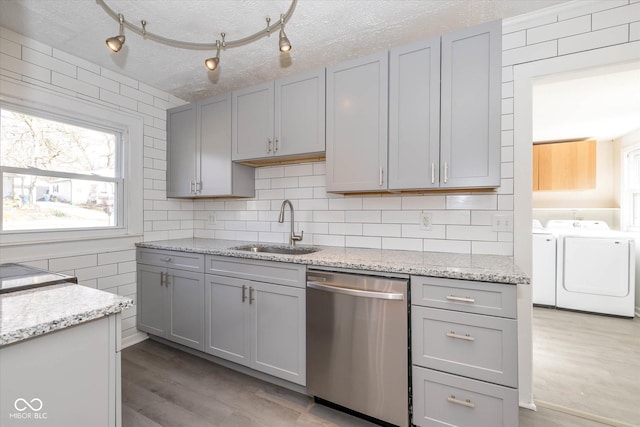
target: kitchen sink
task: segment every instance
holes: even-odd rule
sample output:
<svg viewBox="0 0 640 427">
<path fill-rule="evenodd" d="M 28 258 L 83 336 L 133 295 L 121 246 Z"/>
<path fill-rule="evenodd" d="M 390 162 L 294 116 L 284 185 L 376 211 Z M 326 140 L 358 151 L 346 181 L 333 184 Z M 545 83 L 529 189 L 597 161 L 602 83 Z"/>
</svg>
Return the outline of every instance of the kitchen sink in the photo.
<svg viewBox="0 0 640 427">
<path fill-rule="evenodd" d="M 316 252 L 320 250 L 319 248 L 313 247 L 272 245 L 245 245 L 229 248 L 235 250 L 252 252 L 271 253 L 277 254 L 298 255 L 308 254 Z"/>
</svg>

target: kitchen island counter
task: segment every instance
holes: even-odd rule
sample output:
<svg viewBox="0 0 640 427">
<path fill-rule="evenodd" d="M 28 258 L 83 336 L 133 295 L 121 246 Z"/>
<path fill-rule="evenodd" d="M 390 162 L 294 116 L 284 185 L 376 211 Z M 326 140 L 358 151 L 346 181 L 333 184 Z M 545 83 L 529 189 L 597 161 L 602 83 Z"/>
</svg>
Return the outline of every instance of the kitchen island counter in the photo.
<svg viewBox="0 0 640 427">
<path fill-rule="evenodd" d="M 291 255 L 235 250 L 234 247 L 247 245 L 252 242 L 197 238 L 191 238 L 138 243 L 138 247 L 153 249 L 170 250 L 241 258 L 304 264 L 309 266 L 328 267 L 446 278 L 510 284 L 529 284 L 529 277 L 514 264 L 512 257 L 496 255 L 478 255 L 432 252 L 317 246 L 320 250 L 311 254 Z"/>
<path fill-rule="evenodd" d="M 42 335 L 96 319 L 118 313 L 132 306 L 134 302 L 130 299 L 102 291 L 71 283 L 64 283 L 55 285 L 16 292 L 0 294 L 0 346 L 6 345 Z"/>
</svg>

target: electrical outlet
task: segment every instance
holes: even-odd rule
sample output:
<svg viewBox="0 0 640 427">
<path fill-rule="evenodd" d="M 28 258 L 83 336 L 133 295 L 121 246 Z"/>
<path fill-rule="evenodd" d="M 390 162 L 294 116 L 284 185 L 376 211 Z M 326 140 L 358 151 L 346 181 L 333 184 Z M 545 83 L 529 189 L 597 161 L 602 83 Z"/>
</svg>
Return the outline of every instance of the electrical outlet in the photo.
<svg viewBox="0 0 640 427">
<path fill-rule="evenodd" d="M 513 230 L 513 216 L 509 214 L 496 214 L 493 216 L 492 227 L 492 231 L 497 232 L 509 232 Z"/>
<path fill-rule="evenodd" d="M 215 214 L 211 214 L 208 216 L 207 223 L 209 225 L 216 225 L 216 216 Z"/>
<path fill-rule="evenodd" d="M 433 215 L 432 212 L 424 212 L 424 211 L 420 213 L 420 230 L 425 231 L 430 231 L 432 227 L 432 219 Z"/>
</svg>

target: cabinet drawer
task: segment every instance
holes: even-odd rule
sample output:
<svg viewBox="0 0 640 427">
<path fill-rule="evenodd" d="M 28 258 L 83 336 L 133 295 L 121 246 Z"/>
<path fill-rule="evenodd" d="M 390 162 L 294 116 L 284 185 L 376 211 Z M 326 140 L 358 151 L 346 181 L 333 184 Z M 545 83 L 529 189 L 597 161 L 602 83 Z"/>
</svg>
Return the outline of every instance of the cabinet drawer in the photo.
<svg viewBox="0 0 640 427">
<path fill-rule="evenodd" d="M 412 359 L 414 364 L 512 387 L 517 387 L 517 320 L 515 320 L 414 306 L 412 306 Z"/>
<path fill-rule="evenodd" d="M 518 396 L 517 389 L 513 389 L 414 366 L 413 370 L 413 423 L 421 427 L 444 426 L 469 427 L 518 427 Z"/>
<path fill-rule="evenodd" d="M 256 260 L 252 260 L 212 255 L 206 255 L 206 273 L 232 277 L 260 282 L 264 282 L 306 288 L 306 265 Z"/>
<path fill-rule="evenodd" d="M 417 276 L 411 276 L 412 304 L 423 306 L 510 318 L 516 319 L 516 296 L 517 286 L 513 285 L 440 278 Z"/>
<path fill-rule="evenodd" d="M 204 255 L 200 254 L 186 252 L 170 251 L 168 250 L 144 249 L 139 248 L 137 256 L 137 261 L 144 264 L 167 267 L 191 271 L 204 271 Z"/>
</svg>

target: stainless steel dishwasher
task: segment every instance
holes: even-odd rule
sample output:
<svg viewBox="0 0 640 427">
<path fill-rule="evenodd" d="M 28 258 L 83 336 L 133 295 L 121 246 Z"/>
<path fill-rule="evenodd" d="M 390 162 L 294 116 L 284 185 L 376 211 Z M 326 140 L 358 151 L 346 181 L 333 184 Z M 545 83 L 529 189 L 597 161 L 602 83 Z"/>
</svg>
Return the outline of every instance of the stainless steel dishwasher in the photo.
<svg viewBox="0 0 640 427">
<path fill-rule="evenodd" d="M 308 270 L 307 275 L 307 391 L 322 403 L 328 402 L 385 422 L 404 427 L 409 424 L 408 280 L 313 270 Z"/>
</svg>

